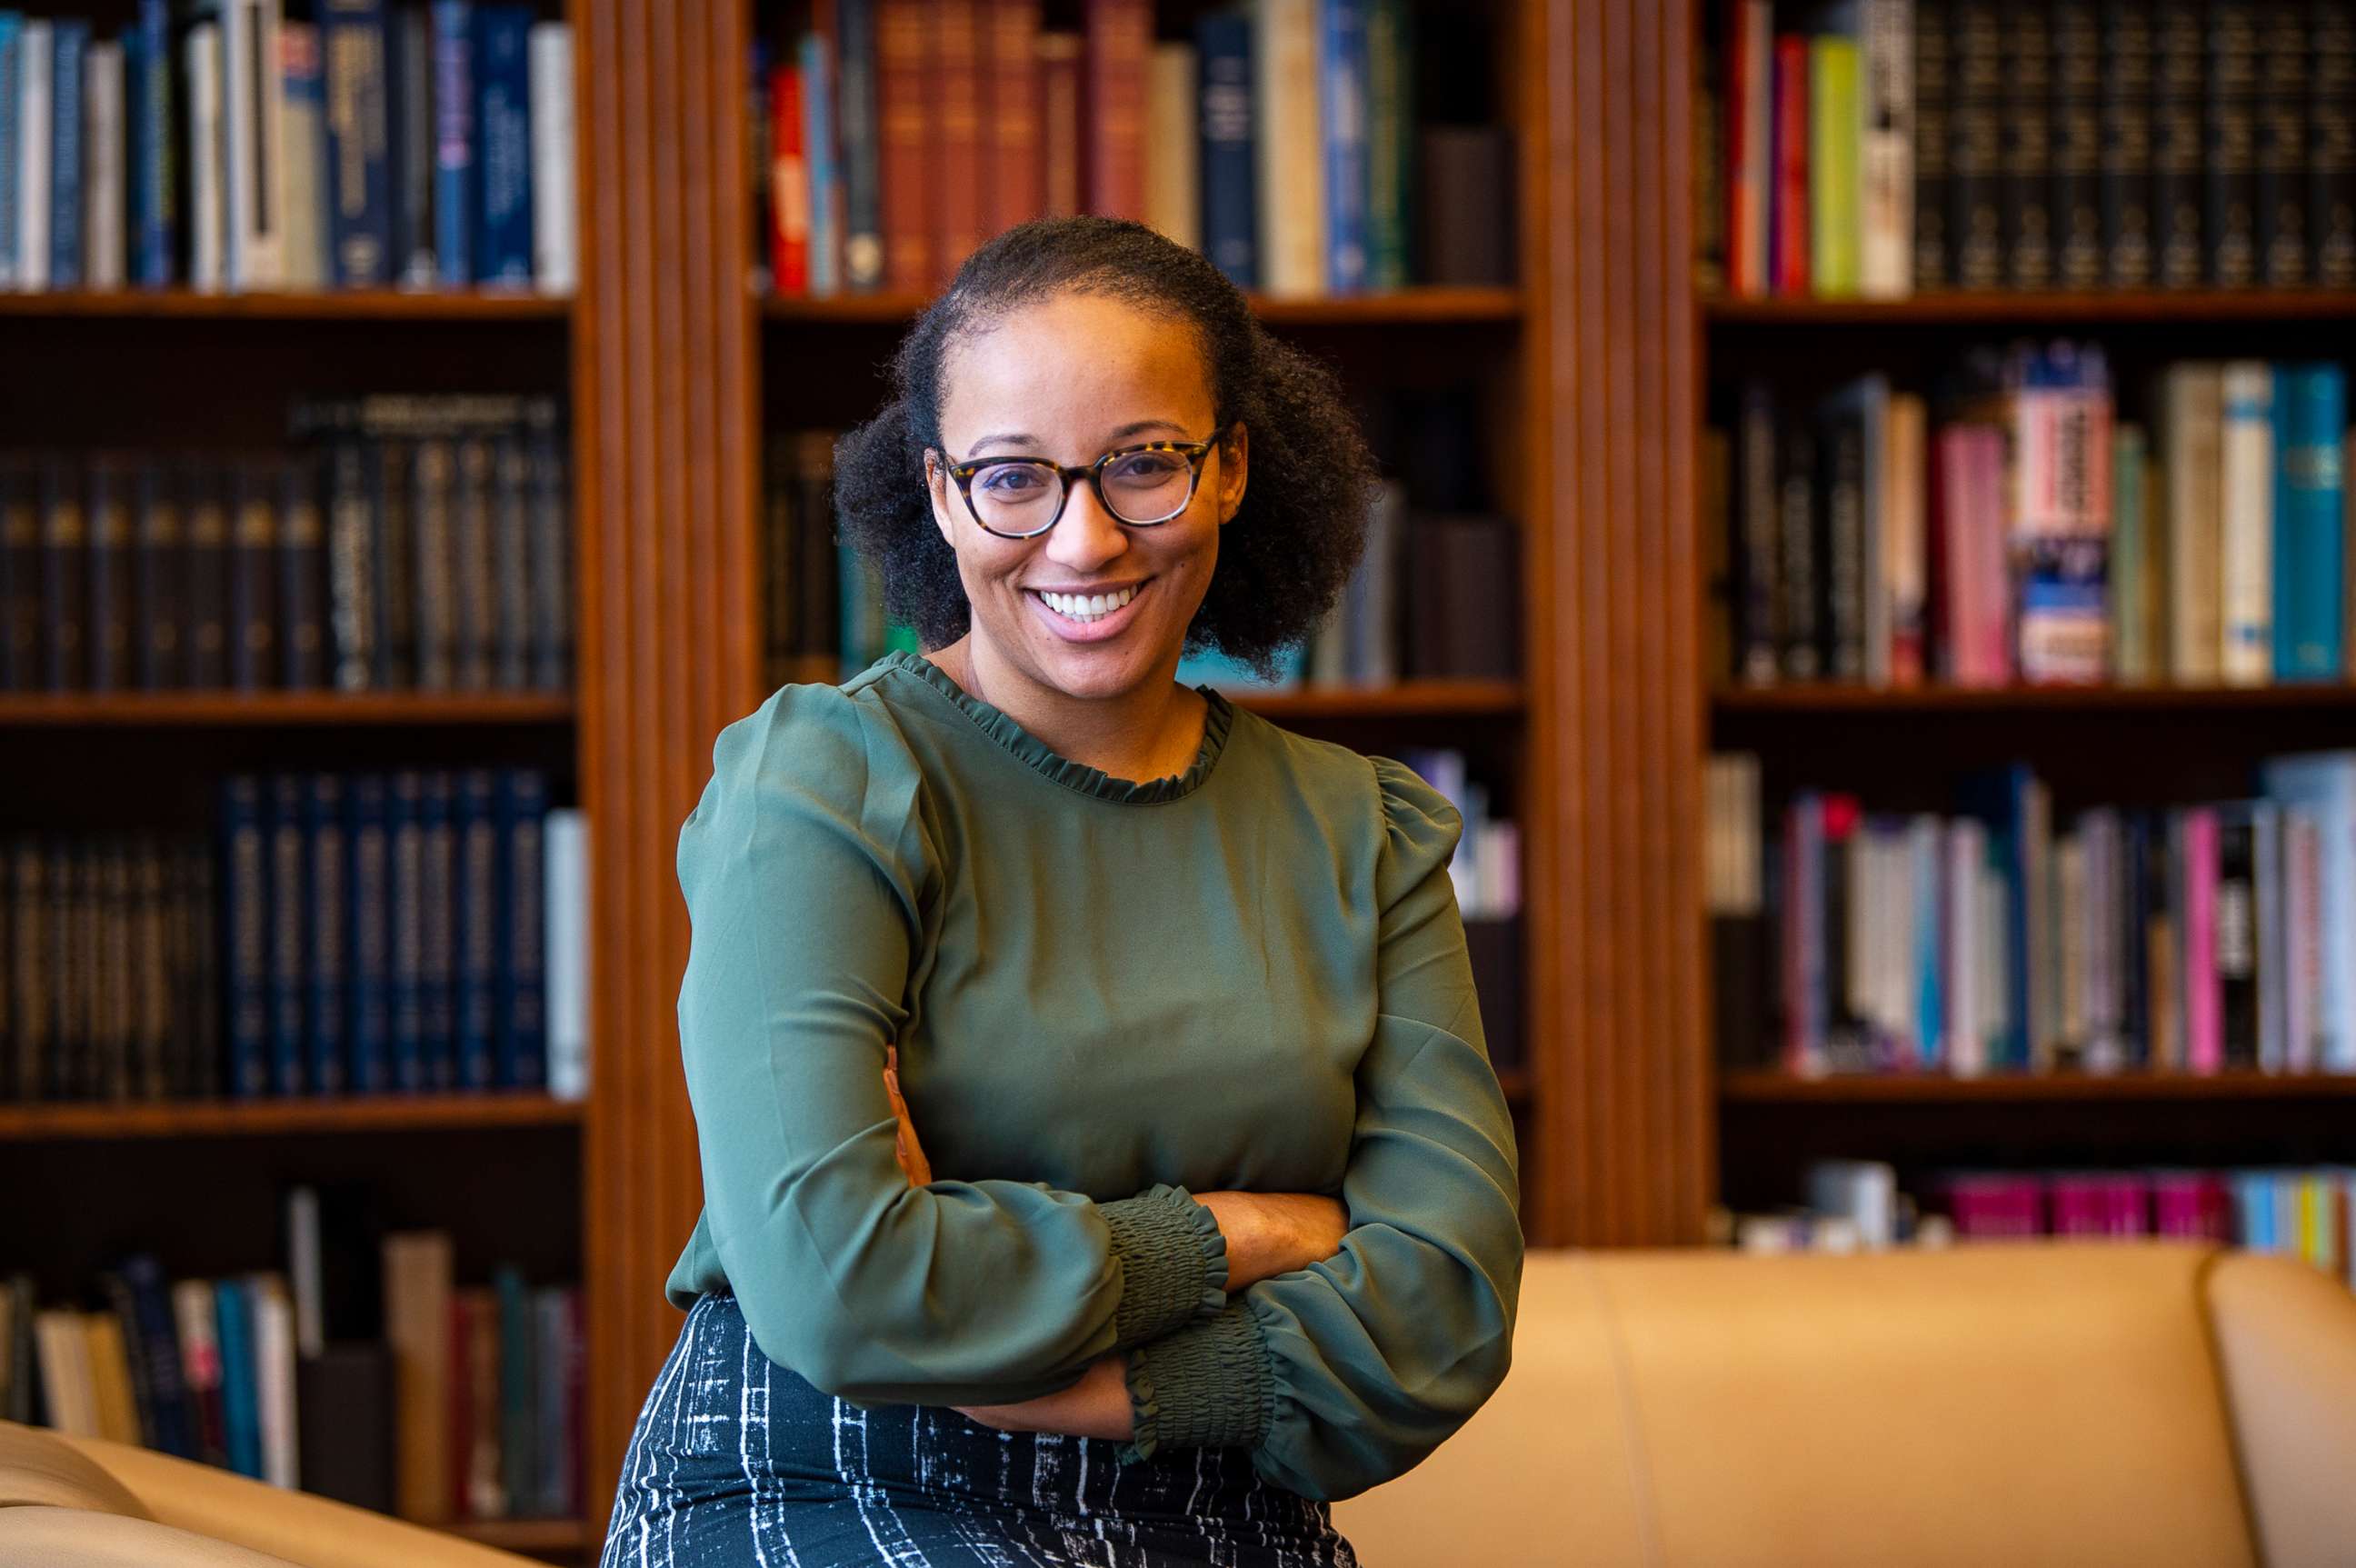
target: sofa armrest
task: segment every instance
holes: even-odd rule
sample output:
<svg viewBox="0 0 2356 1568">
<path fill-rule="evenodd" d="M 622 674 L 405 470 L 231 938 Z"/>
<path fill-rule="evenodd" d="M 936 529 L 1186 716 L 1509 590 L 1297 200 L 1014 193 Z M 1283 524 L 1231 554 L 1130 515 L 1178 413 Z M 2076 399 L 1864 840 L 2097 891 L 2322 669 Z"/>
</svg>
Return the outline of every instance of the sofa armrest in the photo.
<svg viewBox="0 0 2356 1568">
<path fill-rule="evenodd" d="M 2264 1559 L 2271 1568 L 2316 1568 L 2346 1563 L 2356 1530 L 2356 1298 L 2344 1284 L 2305 1262 L 2278 1256 L 2234 1252 L 2220 1254 L 2206 1274 L 2205 1292 L 2244 1477 Z"/>
<path fill-rule="evenodd" d="M 281 1558 L 145 1519 L 72 1507 L 33 1505 L 0 1509 L 0 1563 L 25 1565 L 70 1565 L 73 1568 L 301 1568 Z"/>
<path fill-rule="evenodd" d="M 121 1443 L 77 1437 L 67 1440 L 123 1484 L 156 1522 L 284 1559 L 303 1568 L 540 1568 L 529 1559 L 485 1547 L 452 1535 L 308 1494 L 286 1490 L 210 1466 Z"/>
</svg>

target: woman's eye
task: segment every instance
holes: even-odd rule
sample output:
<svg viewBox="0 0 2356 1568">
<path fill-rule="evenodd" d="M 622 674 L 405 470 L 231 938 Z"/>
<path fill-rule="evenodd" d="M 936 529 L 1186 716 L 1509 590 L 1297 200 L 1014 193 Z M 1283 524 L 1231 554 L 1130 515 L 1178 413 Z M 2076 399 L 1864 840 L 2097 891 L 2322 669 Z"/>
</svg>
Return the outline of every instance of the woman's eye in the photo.
<svg viewBox="0 0 2356 1568">
<path fill-rule="evenodd" d="M 981 480 L 984 489 L 1001 496 L 1011 496 L 1023 494 L 1044 484 L 1041 475 L 1026 467 L 1011 466 L 984 471 Z"/>
<path fill-rule="evenodd" d="M 1151 452 L 1131 455 L 1118 461 L 1111 467 L 1112 478 L 1129 479 L 1159 478 L 1173 472 L 1182 465 L 1173 454 L 1163 452 Z"/>
</svg>

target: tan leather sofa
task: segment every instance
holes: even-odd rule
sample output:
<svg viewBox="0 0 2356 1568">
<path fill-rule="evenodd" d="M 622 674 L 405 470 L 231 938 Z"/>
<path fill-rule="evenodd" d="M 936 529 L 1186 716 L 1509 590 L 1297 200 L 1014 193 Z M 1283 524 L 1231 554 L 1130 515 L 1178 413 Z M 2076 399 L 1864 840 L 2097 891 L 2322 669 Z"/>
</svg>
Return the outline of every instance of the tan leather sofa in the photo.
<svg viewBox="0 0 2356 1568">
<path fill-rule="evenodd" d="M 1976 1245 L 1946 1252 L 1773 1259 L 1697 1251 L 1533 1252 L 1527 1262 L 1512 1375 L 1462 1433 L 1409 1475 L 1333 1509 L 1368 1568 L 1499 1568 L 1525 1564 L 1633 1564 L 1668 1568 L 1941 1568 L 2356 1564 L 2356 1296 L 2306 1265 L 2179 1243 Z M 524 1560 L 157 1455 L 0 1423 L 0 1568 L 517 1568 Z"/>
<path fill-rule="evenodd" d="M 1534 1252 L 1527 1261 L 1512 1373 L 1468 1426 L 1409 1475 L 1333 1508 L 1367 1568 L 1549 1563 L 1686 1568 L 2097 1568 L 2356 1565 L 2356 1295 L 2305 1263 L 2176 1242 L 1979 1243 L 1948 1251 L 1769 1258 L 1706 1251 Z"/>
</svg>

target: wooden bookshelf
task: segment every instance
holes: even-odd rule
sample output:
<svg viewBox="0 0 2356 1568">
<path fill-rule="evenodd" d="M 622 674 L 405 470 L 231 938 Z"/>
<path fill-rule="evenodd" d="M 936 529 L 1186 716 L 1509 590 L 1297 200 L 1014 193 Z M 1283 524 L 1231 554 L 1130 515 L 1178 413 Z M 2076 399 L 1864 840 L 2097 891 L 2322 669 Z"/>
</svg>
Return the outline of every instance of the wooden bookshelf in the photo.
<svg viewBox="0 0 2356 1568">
<path fill-rule="evenodd" d="M 1526 308 L 1521 292 L 1511 288 L 1424 286 L 1346 296 L 1304 298 L 1251 295 L 1252 307 L 1265 323 L 1291 326 L 1388 326 L 1429 323 L 1444 325 L 1507 324 L 1519 322 Z M 762 302 L 763 316 L 776 323 L 851 323 L 905 325 L 928 303 L 926 296 L 891 293 L 819 296 L 767 296 Z"/>
<path fill-rule="evenodd" d="M 248 1138 L 288 1134 L 396 1133 L 424 1131 L 504 1130 L 538 1127 L 578 1127 L 584 1118 L 584 1105 L 540 1094 L 487 1092 L 455 1094 L 362 1096 L 272 1100 L 0 1105 L 0 1141 L 94 1141 L 179 1138 Z"/>
<path fill-rule="evenodd" d="M 1948 292 L 1890 299 L 1844 297 L 1737 297 L 1719 295 L 1698 295 L 1695 304 L 1708 326 L 1798 328 L 2037 324 L 2072 328 L 2110 324 L 2165 325 L 2201 322 L 2345 322 L 2356 319 L 2356 290 L 2189 290 Z"/>
<path fill-rule="evenodd" d="M 2356 682 L 2255 685 L 2016 685 L 1990 688 L 1930 685 L 1901 689 L 1840 684 L 1798 684 L 1755 688 L 1721 688 L 1712 693 L 1711 704 L 1720 714 L 1855 716 L 1920 714 L 1987 713 L 2205 713 L 2217 711 L 2356 708 Z"/>
<path fill-rule="evenodd" d="M 1276 720 L 1354 717 L 1412 719 L 1472 715 L 1513 715 L 1524 711 L 1526 691 L 1519 681 L 1414 681 L 1384 688 L 1305 688 L 1281 692 L 1235 692 L 1227 693 L 1237 705 Z"/>
<path fill-rule="evenodd" d="M 530 693 L 123 692 L 101 693 L 0 693 L 0 729 L 37 727 L 185 727 L 350 725 L 413 726 L 554 725 L 573 723 L 575 703 L 569 694 Z"/>
<path fill-rule="evenodd" d="M 161 290 L 69 290 L 0 294 L 0 318 L 135 318 L 237 321 L 484 321 L 564 323 L 571 317 L 570 298 L 516 293 L 359 290 L 294 293 L 206 293 L 176 288 Z"/>
<path fill-rule="evenodd" d="M 2013 1103 L 2040 1101 L 2107 1103 L 2156 1101 L 2356 1100 L 2356 1075 L 2268 1073 L 2244 1070 L 2201 1075 L 2180 1072 L 2126 1072 L 2111 1075 L 2007 1073 L 1970 1079 L 1939 1075 L 1833 1075 L 1810 1079 L 1772 1071 L 1728 1072 L 1720 1077 L 1719 1093 L 1723 1101 L 1752 1105 L 1794 1104 L 1837 1105 Z"/>
</svg>

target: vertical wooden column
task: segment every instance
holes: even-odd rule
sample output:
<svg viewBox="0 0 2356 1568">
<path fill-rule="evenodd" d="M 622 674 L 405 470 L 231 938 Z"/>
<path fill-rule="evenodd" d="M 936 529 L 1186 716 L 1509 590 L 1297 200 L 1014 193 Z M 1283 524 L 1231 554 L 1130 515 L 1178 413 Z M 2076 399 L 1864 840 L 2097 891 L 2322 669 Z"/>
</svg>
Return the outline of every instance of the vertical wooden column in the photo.
<svg viewBox="0 0 2356 1568">
<path fill-rule="evenodd" d="M 581 614 L 578 642 L 583 803 L 589 814 L 592 909 L 592 1092 L 584 1147 L 590 1520 L 603 1528 L 629 1430 L 680 1323 L 659 1290 L 701 1206 L 693 1130 L 679 1062 L 674 1012 L 689 929 L 674 872 L 677 832 L 702 789 L 717 730 L 758 703 L 758 631 L 755 618 L 755 314 L 747 291 L 742 81 L 748 23 L 737 0 L 571 0 L 578 53 L 583 278 L 574 316 L 574 410 Z"/>
<path fill-rule="evenodd" d="M 1705 1035 L 1706 930 L 1699 893 L 1701 718 L 1695 465 L 1697 440 L 1686 81 L 1694 16 L 1687 0 L 1535 0 L 1525 19 L 1539 70 L 1525 94 L 1524 258 L 1534 284 L 1528 341 L 1534 458 L 1551 513 L 1532 546 L 1533 731 L 1547 830 L 1539 835 L 1536 1001 L 1544 1047 L 1537 1112 L 1546 1174 L 1531 1230 L 1544 1241 L 1583 1245 L 1662 1244 L 1697 1241 L 1712 1187 L 1712 1110 Z"/>
</svg>

